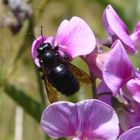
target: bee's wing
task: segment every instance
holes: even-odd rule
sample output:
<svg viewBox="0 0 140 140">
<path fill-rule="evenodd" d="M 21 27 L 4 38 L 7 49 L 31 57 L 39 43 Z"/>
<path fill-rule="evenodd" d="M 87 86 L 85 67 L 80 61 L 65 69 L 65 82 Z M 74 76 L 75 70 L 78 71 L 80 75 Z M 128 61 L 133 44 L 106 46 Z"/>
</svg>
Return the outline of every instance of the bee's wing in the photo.
<svg viewBox="0 0 140 140">
<path fill-rule="evenodd" d="M 47 79 L 48 72 L 46 71 L 44 66 L 43 63 L 42 63 L 40 71 L 42 71 L 43 75 L 42 74 L 42 78 L 44 81 L 47 93 L 48 98 L 51 104 L 52 103 L 58 101 L 58 92 Z"/>
<path fill-rule="evenodd" d="M 92 83 L 92 79 L 91 78 L 88 74 L 77 67 L 72 64 L 68 62 L 67 64 L 68 66 L 76 77 L 80 82 L 87 84 L 91 84 Z"/>
<path fill-rule="evenodd" d="M 51 104 L 52 103 L 58 101 L 58 92 L 51 84 L 50 82 L 49 84 L 49 81 L 45 79 L 46 80 L 44 80 L 47 93 L 48 98 Z"/>
</svg>

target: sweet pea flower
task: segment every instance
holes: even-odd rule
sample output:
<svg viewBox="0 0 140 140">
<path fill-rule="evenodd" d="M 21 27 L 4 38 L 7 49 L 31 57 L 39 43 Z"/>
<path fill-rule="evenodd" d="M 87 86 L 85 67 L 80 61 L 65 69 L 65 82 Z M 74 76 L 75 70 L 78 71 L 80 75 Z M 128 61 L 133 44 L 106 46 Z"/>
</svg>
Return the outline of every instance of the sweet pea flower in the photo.
<svg viewBox="0 0 140 140">
<path fill-rule="evenodd" d="M 127 99 L 135 101 L 140 103 L 140 80 L 135 73 L 136 73 L 135 70 L 132 65 L 122 44 L 120 41 L 116 41 L 114 45 L 114 49 L 110 52 L 105 62 L 104 61 L 103 74 L 103 79 L 108 88 L 112 91 L 113 95 L 116 95 L 117 93 L 121 93 L 121 95 L 125 96 Z"/>
<path fill-rule="evenodd" d="M 131 78 L 132 74 L 130 73 L 129 73 L 133 69 L 132 65 L 124 49 L 122 51 L 123 44 L 118 40 L 117 40 L 112 44 L 111 49 L 106 52 L 98 52 L 95 50 L 91 53 L 85 57 L 85 60 L 88 65 L 91 72 L 94 76 L 98 78 L 103 79 L 103 71 L 105 68 L 105 62 L 108 63 L 106 62 L 114 63 L 113 60 L 113 59 L 122 58 L 124 59 L 124 61 L 128 60 L 128 66 L 127 63 L 125 63 L 123 63 L 124 65 L 122 68 L 123 69 L 123 67 L 125 67 L 125 65 L 126 64 L 126 68 L 127 67 L 129 68 L 130 66 L 130 71 L 129 70 L 128 68 L 128 72 L 127 74 L 126 72 L 122 71 L 122 74 L 120 75 L 125 75 L 124 73 L 126 73 L 126 75 L 126 76 L 130 76 Z M 114 67 L 110 66 L 111 70 L 110 69 L 110 73 L 111 71 L 116 73 L 116 75 L 118 70 L 115 68 L 117 67 Z M 118 61 L 114 61 L 118 64 L 116 65 L 120 65 L 117 63 L 119 63 L 124 62 L 118 59 Z M 125 59 L 126 56 L 127 59 Z M 112 54 L 113 52 L 113 56 Z M 110 78 L 109 76 L 108 78 Z"/>
<path fill-rule="evenodd" d="M 48 135 L 53 138 L 70 137 L 74 140 L 92 140 L 96 139 L 101 140 L 115 140 L 117 137 L 119 133 L 119 124 L 117 115 L 113 108 L 110 106 L 101 101 L 94 99 L 91 99 L 87 100 L 81 101 L 75 104 L 70 102 L 62 101 L 56 102 L 48 106 L 43 113 L 41 119 L 41 126 L 44 132 Z"/>
<path fill-rule="evenodd" d="M 140 126 L 136 126 L 138 127 L 135 127 L 131 129 L 130 129 L 121 135 L 118 139 L 119 140 L 140 140 Z"/>
<path fill-rule="evenodd" d="M 116 39 L 120 39 L 122 43 L 123 43 L 125 48 L 130 54 L 134 54 L 135 52 L 134 40 L 138 40 L 135 38 L 139 35 L 134 35 L 130 36 L 129 32 L 125 24 L 120 18 L 115 11 L 111 5 L 108 5 L 105 10 L 103 14 L 103 23 L 108 34 L 110 34 L 108 35 L 112 37 L 112 39 L 113 43 Z"/>
<path fill-rule="evenodd" d="M 69 21 L 67 20 L 63 20 L 59 26 L 57 32 L 55 36 L 51 36 L 47 37 L 45 36 L 41 36 L 34 40 L 31 51 L 33 60 L 38 67 L 40 66 L 38 61 L 37 54 L 37 48 L 40 47 L 41 44 L 45 43 L 49 43 L 54 47 L 58 46 L 59 51 L 62 56 L 67 55 L 68 59 L 72 59 L 78 56 L 85 55 L 86 55 L 92 52 L 95 48 L 96 44 L 96 40 L 94 35 L 91 29 L 85 21 L 79 17 L 73 16 Z"/>
</svg>

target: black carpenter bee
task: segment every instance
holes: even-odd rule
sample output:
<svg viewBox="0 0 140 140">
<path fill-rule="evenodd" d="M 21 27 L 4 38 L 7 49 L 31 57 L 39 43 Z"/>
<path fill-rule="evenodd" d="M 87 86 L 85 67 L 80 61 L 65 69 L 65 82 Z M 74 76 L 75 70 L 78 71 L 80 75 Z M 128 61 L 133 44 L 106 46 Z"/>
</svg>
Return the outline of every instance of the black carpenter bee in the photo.
<svg viewBox="0 0 140 140">
<path fill-rule="evenodd" d="M 78 91 L 80 87 L 79 83 L 79 79 L 82 82 L 87 83 L 87 84 L 91 82 L 89 75 L 82 71 L 80 69 L 68 62 L 66 58 L 61 56 L 58 50 L 60 48 L 58 47 L 52 47 L 51 44 L 47 43 L 46 44 L 42 43 L 38 49 L 37 48 L 38 57 L 41 68 L 40 68 L 43 74 L 42 77 L 43 81 L 44 80 L 47 92 L 48 97 L 50 102 L 52 103 L 58 100 L 58 96 L 57 91 L 58 91 L 67 96 L 68 96 L 72 95 Z"/>
</svg>

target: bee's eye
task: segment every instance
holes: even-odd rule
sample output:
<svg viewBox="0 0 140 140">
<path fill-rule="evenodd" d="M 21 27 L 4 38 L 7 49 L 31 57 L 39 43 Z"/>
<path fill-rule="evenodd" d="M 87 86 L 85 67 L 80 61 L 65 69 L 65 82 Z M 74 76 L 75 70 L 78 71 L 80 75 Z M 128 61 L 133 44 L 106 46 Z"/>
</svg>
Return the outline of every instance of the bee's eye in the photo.
<svg viewBox="0 0 140 140">
<path fill-rule="evenodd" d="M 43 45 L 43 48 L 46 48 L 46 50 L 51 50 L 52 49 L 52 45 L 49 43 L 47 43 Z"/>
<path fill-rule="evenodd" d="M 52 47 L 50 43 L 45 43 L 47 44 L 42 44 L 37 50 L 38 53 L 41 54 L 42 54 L 47 51 L 52 49 Z"/>
</svg>

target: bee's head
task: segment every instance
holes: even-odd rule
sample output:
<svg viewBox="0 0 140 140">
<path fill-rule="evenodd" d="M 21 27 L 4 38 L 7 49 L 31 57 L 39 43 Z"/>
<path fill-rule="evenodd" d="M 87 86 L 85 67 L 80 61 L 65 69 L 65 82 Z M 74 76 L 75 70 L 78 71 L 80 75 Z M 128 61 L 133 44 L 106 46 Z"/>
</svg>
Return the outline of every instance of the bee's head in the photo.
<svg viewBox="0 0 140 140">
<path fill-rule="evenodd" d="M 51 67 L 56 64 L 57 60 L 56 53 L 53 49 L 50 43 L 47 43 L 42 45 L 37 49 L 38 55 L 38 57 L 40 61 L 40 63 L 43 62 L 45 66 L 50 67 Z"/>
<path fill-rule="evenodd" d="M 37 49 L 38 55 L 42 55 L 43 54 L 47 51 L 51 50 L 52 48 L 51 44 L 49 43 L 43 44 L 45 43 L 41 44 L 39 48 Z"/>
</svg>

